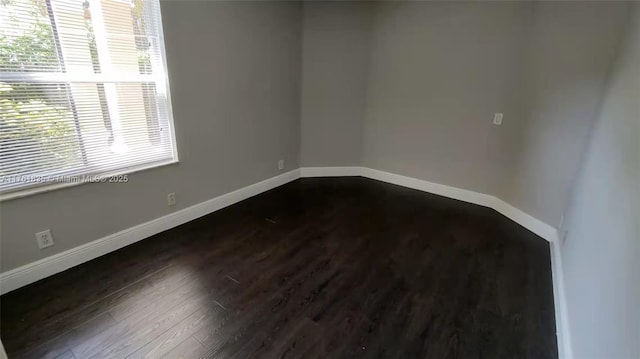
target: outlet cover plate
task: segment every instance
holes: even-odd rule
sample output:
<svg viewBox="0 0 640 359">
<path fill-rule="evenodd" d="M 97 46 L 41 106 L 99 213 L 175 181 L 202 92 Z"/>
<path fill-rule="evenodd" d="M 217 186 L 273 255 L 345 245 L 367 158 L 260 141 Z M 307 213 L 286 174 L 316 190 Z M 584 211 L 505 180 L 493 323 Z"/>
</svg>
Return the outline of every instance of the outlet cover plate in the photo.
<svg viewBox="0 0 640 359">
<path fill-rule="evenodd" d="M 54 245 L 54 241 L 52 236 L 50 230 L 44 230 L 46 231 L 39 232 L 35 234 L 38 244 L 38 248 L 43 249 Z"/>
</svg>

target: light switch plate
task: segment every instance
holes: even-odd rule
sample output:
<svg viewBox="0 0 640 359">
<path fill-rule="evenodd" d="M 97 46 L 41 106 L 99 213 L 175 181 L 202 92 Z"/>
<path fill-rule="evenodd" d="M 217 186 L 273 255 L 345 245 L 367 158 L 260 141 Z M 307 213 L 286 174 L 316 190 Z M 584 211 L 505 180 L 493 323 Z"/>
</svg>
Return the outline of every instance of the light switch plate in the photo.
<svg viewBox="0 0 640 359">
<path fill-rule="evenodd" d="M 503 113 L 495 113 L 494 115 L 493 124 L 496 125 L 501 125 L 502 123 L 503 117 Z"/>
</svg>

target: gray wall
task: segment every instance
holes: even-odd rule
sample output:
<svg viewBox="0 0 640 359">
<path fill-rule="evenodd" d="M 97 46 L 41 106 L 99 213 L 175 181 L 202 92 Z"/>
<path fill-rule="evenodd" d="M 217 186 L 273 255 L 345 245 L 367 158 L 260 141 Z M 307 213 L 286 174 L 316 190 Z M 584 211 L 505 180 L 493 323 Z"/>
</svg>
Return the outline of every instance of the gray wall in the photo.
<svg viewBox="0 0 640 359">
<path fill-rule="evenodd" d="M 597 2 L 536 2 L 525 54 L 525 61 L 520 91 L 523 97 L 521 110 L 523 126 L 519 136 L 515 137 L 513 171 L 507 175 L 511 181 L 497 195 L 516 207 L 554 226 L 558 225 L 568 200 L 571 186 L 578 170 L 581 154 L 586 148 L 589 131 L 597 115 L 605 87 L 605 82 L 626 25 L 628 4 L 620 2 L 611 3 Z"/>
<path fill-rule="evenodd" d="M 301 50 L 301 4 L 291 2 L 245 2 L 162 1 L 162 11 L 177 142 L 180 160 L 178 164 L 132 174 L 128 184 L 87 184 L 1 203 L 0 227 L 1 245 L 0 270 L 4 271 L 77 246 L 169 213 L 166 201 L 166 193 L 176 192 L 178 210 L 278 174 L 277 161 L 284 158 L 287 171 L 299 167 L 299 138 Z M 47 228 L 52 230 L 56 246 L 39 251 L 33 233 Z"/>
<path fill-rule="evenodd" d="M 640 312 L 638 308 L 640 301 L 640 25 L 640 6 L 636 5 L 633 12 L 634 22 L 618 58 L 599 117 L 595 126 L 566 220 L 568 235 L 562 246 L 562 252 L 569 319 L 575 358 L 640 358 Z"/>
<path fill-rule="evenodd" d="M 369 54 L 369 3 L 341 2 L 304 2 L 303 41 L 302 107 L 301 128 L 301 166 L 352 166 L 361 164 L 361 139 L 367 69 Z"/>
<path fill-rule="evenodd" d="M 413 2 L 401 3 L 387 2 L 376 7 L 373 20 L 371 63 L 368 81 L 364 130 L 363 162 L 365 166 L 439 183 L 491 194 L 499 191 L 510 151 L 510 139 L 522 120 L 511 114 L 518 108 L 516 95 L 530 7 L 527 3 L 485 2 L 466 3 L 458 2 Z M 494 112 L 506 113 L 505 123 L 500 127 L 493 127 L 492 122 Z"/>
<path fill-rule="evenodd" d="M 627 3 L 579 2 L 564 3 L 542 2 L 387 2 L 376 7 L 372 28 L 370 69 L 368 77 L 363 145 L 363 162 L 365 166 L 495 195 L 551 225 L 557 225 L 567 201 L 569 190 L 604 88 L 604 82 L 625 23 Z M 491 124 L 494 112 L 503 112 L 505 116 L 502 127 Z"/>
</svg>

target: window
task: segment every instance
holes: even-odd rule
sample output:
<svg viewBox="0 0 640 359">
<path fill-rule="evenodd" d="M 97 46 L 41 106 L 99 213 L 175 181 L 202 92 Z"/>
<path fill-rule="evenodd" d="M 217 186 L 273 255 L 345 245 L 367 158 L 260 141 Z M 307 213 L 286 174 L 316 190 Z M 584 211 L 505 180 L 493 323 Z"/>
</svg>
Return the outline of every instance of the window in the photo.
<svg viewBox="0 0 640 359">
<path fill-rule="evenodd" d="M 5 197 L 39 186 L 72 182 L 81 182 L 114 174 L 120 174 L 177 161 L 165 66 L 159 0 L 0 0 L 0 193 Z"/>
</svg>

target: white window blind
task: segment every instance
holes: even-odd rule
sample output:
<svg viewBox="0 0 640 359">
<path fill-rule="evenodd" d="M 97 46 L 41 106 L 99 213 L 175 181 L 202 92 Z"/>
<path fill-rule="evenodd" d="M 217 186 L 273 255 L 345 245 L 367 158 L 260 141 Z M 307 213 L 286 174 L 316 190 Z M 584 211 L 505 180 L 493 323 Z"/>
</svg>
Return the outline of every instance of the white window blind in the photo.
<svg viewBox="0 0 640 359">
<path fill-rule="evenodd" d="M 157 0 L 0 0 L 0 193 L 5 194 L 54 183 L 80 181 L 101 176 L 123 173 L 177 161 L 173 136 L 159 4 Z"/>
</svg>

